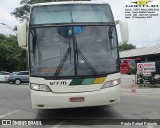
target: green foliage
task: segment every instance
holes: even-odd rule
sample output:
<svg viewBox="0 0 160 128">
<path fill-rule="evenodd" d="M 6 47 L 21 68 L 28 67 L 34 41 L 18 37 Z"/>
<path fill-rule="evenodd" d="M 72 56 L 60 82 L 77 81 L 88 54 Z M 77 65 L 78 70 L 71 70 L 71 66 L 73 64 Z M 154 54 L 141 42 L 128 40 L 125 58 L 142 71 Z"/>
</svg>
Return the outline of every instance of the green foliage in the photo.
<svg viewBox="0 0 160 128">
<path fill-rule="evenodd" d="M 53 0 L 21 0 L 20 5 L 20 7 L 15 8 L 15 9 L 12 13 L 11 11 L 11 15 L 14 15 L 16 19 L 21 21 L 26 20 L 28 20 L 29 16 L 30 8 L 32 4 L 37 3 L 46 2 L 50 2 Z"/>
<path fill-rule="evenodd" d="M 30 8 L 32 4 L 38 3 L 49 2 L 64 1 L 71 1 L 69 0 L 21 0 L 20 5 L 20 7 L 15 8 L 15 9 L 12 13 L 11 11 L 11 15 L 15 16 L 16 19 L 21 21 L 28 20 L 29 16 Z M 78 0 L 81 1 L 91 1 L 89 0 Z M 74 1 L 79 1 L 77 0 L 76 0 Z"/>
<path fill-rule="evenodd" d="M 119 50 L 122 51 L 133 49 L 136 49 L 136 46 L 132 44 L 124 43 L 119 45 Z"/>
<path fill-rule="evenodd" d="M 22 49 L 18 46 L 18 44 L 16 36 L 11 35 L 7 36 L 6 36 L 2 34 L 0 34 L 0 71 L 11 71 L 9 72 L 14 71 L 25 70 L 26 66 L 26 51 Z"/>
</svg>

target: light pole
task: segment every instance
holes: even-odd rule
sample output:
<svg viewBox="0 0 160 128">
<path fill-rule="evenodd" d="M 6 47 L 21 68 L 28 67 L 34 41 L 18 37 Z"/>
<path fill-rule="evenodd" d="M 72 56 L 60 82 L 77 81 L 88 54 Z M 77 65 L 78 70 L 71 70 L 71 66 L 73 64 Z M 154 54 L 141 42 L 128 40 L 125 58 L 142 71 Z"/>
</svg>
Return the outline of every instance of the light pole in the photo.
<svg viewBox="0 0 160 128">
<path fill-rule="evenodd" d="M 11 27 L 4 23 L 0 23 L 2 25 L 6 26 L 10 29 L 16 34 L 17 34 Z"/>
</svg>

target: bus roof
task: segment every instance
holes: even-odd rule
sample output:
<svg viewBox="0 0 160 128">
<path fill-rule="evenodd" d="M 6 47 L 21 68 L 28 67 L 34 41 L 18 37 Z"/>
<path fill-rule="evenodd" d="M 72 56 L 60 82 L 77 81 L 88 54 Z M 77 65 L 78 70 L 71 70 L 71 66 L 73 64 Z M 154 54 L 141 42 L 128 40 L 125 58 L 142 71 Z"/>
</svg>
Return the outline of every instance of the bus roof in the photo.
<svg viewBox="0 0 160 128">
<path fill-rule="evenodd" d="M 107 2 L 103 1 L 65 1 L 61 2 L 51 2 L 41 3 L 33 4 L 33 6 L 37 6 L 50 5 L 60 5 L 64 4 L 62 5 L 67 4 L 109 4 Z"/>
</svg>

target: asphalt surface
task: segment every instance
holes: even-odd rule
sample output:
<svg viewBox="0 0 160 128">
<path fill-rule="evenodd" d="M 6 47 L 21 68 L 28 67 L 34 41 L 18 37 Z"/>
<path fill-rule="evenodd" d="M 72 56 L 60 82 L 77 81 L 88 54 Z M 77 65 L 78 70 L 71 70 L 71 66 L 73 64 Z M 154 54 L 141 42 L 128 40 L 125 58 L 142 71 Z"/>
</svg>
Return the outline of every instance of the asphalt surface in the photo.
<svg viewBox="0 0 160 128">
<path fill-rule="evenodd" d="M 85 127 L 83 128 L 93 127 L 97 128 L 98 127 L 120 128 L 125 127 L 123 126 L 119 126 L 115 125 L 115 126 L 106 125 L 105 121 L 112 119 L 160 119 L 160 88 L 144 88 L 136 89 L 136 93 L 132 93 L 132 88 L 126 88 L 122 84 L 121 93 L 121 103 L 116 105 L 99 107 L 76 108 L 67 109 L 47 110 L 34 110 L 31 108 L 30 93 L 29 87 L 27 84 L 19 85 L 0 83 L 0 119 L 41 119 L 49 119 L 48 121 L 52 122 L 51 125 L 35 126 L 34 127 L 57 128 L 66 127 L 70 128 L 74 127 Z M 160 126 L 125 126 L 127 128 L 130 127 L 137 128 L 156 128 L 160 127 Z M 132 78 L 128 85 L 130 87 L 132 83 Z M 23 126 L 9 126 L 15 128 L 21 127 Z M 0 126 L 0 128 L 8 127 L 8 126 Z M 91 123 L 87 123 L 91 125 L 89 125 L 85 122 L 93 122 Z M 32 127 L 34 126 L 25 126 L 28 127 Z M 126 79 L 122 79 L 123 81 Z"/>
</svg>

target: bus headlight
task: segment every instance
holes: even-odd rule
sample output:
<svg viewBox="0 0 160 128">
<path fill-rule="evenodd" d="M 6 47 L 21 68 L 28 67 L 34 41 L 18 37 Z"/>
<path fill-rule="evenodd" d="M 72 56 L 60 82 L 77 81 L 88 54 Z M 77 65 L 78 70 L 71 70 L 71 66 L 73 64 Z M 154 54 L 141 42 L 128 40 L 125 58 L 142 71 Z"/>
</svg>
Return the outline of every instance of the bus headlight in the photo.
<svg viewBox="0 0 160 128">
<path fill-rule="evenodd" d="M 106 81 L 102 87 L 102 89 L 112 87 L 120 84 L 120 79 L 115 79 L 117 80 Z"/>
<path fill-rule="evenodd" d="M 47 85 L 41 84 L 30 84 L 31 89 L 38 91 L 51 92 L 51 91 Z"/>
</svg>

